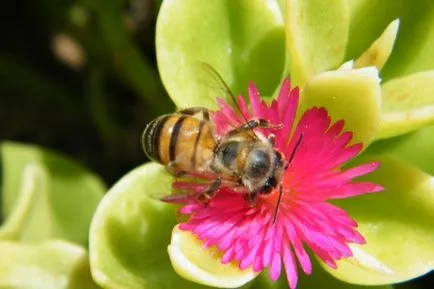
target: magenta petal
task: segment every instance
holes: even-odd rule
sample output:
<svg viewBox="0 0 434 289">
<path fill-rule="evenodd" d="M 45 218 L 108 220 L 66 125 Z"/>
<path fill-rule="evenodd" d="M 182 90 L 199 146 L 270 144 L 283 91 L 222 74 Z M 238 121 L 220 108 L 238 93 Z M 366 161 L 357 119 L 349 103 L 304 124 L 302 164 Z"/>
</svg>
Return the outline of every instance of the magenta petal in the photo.
<svg viewBox="0 0 434 289">
<path fill-rule="evenodd" d="M 272 281 L 277 281 L 277 280 L 280 276 L 281 272 L 282 258 L 280 254 L 279 253 L 275 253 L 270 267 L 270 277 Z"/>
<path fill-rule="evenodd" d="M 345 119 L 333 123 L 326 109 L 322 107 L 308 108 L 299 119 L 298 123 L 294 123 L 299 103 L 299 92 L 297 88 L 291 90 L 289 79 L 285 79 L 279 92 L 279 96 L 268 105 L 261 99 L 259 92 L 253 82 L 249 86 L 250 111 L 242 96 L 238 96 L 239 110 L 232 107 L 222 99 L 216 100 L 220 110 L 211 113 L 211 118 L 216 127 L 217 136 L 222 136 L 229 130 L 252 118 L 265 118 L 273 124 L 282 124 L 283 128 L 255 129 L 255 133 L 265 138 L 274 133 L 276 149 L 284 154 L 285 162 L 292 155 L 297 144 L 301 138 L 293 159 L 284 170 L 281 183 L 283 193 L 277 216 L 277 221 L 273 224 L 274 212 L 278 191 L 274 191 L 268 195 L 260 195 L 257 204 L 251 207 L 245 200 L 240 192 L 230 187 L 221 188 L 207 205 L 197 204 L 194 198 L 187 198 L 179 212 L 189 217 L 179 228 L 193 232 L 202 242 L 204 248 L 215 247 L 222 252 L 222 264 L 237 261 L 241 269 L 252 267 L 254 271 L 259 272 L 268 267 L 270 271 L 270 277 L 274 282 L 279 278 L 283 265 L 291 289 L 295 289 L 298 281 L 298 263 L 305 274 L 312 274 L 312 263 L 306 251 L 308 248 L 326 264 L 332 268 L 336 268 L 336 261 L 353 255 L 349 244 L 365 244 L 365 239 L 357 230 L 357 223 L 343 210 L 329 203 L 330 200 L 352 197 L 381 191 L 383 186 L 367 181 L 357 181 L 355 178 L 369 174 L 378 168 L 379 164 L 374 162 L 343 170 L 342 166 L 362 151 L 363 144 L 351 144 L 353 133 L 345 130 Z M 173 188 L 193 194 L 207 189 L 208 183 L 182 180 L 174 183 Z M 211 181 L 212 177 L 204 177 L 205 181 Z"/>
<path fill-rule="evenodd" d="M 290 109 L 291 107 L 290 101 L 291 99 L 290 95 L 291 91 L 290 83 L 289 79 L 285 79 L 280 89 L 278 98 L 277 99 L 279 109 L 278 112 L 279 118 L 280 116 L 281 120 L 286 113 L 287 109 Z M 296 106 L 295 109 L 297 108 Z"/>
<path fill-rule="evenodd" d="M 242 96 L 238 96 L 238 101 L 240 109 L 245 118 L 248 119 L 250 118 L 250 116 L 246 102 L 245 102 L 243 97 Z"/>
<path fill-rule="evenodd" d="M 259 116 L 261 115 L 261 106 L 259 92 L 256 87 L 253 83 L 250 83 L 249 86 L 249 93 L 250 103 L 253 115 L 258 117 Z"/>
<path fill-rule="evenodd" d="M 289 285 L 291 289 L 295 289 L 297 285 L 298 281 L 297 269 L 294 258 L 290 249 L 288 246 L 284 246 L 283 249 L 283 262 L 285 266 L 285 269 Z"/>
</svg>

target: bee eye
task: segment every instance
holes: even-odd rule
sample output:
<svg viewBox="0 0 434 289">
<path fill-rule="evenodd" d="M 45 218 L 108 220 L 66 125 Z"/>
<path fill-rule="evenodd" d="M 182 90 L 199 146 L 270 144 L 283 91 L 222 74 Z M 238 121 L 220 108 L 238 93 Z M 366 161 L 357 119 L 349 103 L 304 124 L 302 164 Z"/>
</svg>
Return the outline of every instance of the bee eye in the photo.
<svg viewBox="0 0 434 289">
<path fill-rule="evenodd" d="M 273 176 L 269 178 L 268 178 L 265 184 L 262 188 L 260 192 L 260 193 L 265 195 L 271 193 L 274 187 L 275 188 L 277 185 L 277 181 L 275 177 Z"/>
<path fill-rule="evenodd" d="M 248 177 L 253 178 L 261 178 L 265 176 L 268 172 L 270 168 L 270 156 L 265 151 L 261 150 L 253 150 L 249 155 L 248 161 L 247 162 L 246 173 Z"/>
</svg>

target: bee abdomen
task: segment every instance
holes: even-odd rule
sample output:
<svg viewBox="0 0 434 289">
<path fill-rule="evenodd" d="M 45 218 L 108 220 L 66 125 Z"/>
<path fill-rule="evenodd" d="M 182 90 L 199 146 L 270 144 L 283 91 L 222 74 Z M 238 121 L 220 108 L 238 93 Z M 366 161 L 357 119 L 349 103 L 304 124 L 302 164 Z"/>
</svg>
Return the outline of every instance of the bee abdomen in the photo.
<svg viewBox="0 0 434 289">
<path fill-rule="evenodd" d="M 150 122 L 145 129 L 142 138 L 142 145 L 147 156 L 152 160 L 160 163 L 164 165 L 170 165 L 170 170 L 181 171 L 194 171 L 199 168 L 203 169 L 207 162 L 212 156 L 213 149 L 216 145 L 216 141 L 207 122 L 198 119 L 193 117 L 179 114 L 171 114 L 162 116 Z"/>
<path fill-rule="evenodd" d="M 142 145 L 145 152 L 149 159 L 158 162 L 165 164 L 161 155 L 161 151 L 160 147 L 162 140 L 164 141 L 163 135 L 167 133 L 163 129 L 168 120 L 171 118 L 171 115 L 164 115 L 155 119 L 148 124 L 145 129 L 142 136 Z"/>
</svg>

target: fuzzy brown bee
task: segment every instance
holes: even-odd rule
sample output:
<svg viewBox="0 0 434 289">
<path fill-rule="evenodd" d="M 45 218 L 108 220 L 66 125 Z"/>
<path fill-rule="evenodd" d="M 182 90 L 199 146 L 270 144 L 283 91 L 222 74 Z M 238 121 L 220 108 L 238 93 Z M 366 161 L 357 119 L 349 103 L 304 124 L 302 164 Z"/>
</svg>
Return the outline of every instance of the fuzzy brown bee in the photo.
<svg viewBox="0 0 434 289">
<path fill-rule="evenodd" d="M 267 121 L 262 119 L 251 119 L 244 124 L 230 131 L 225 135 L 219 138 L 214 132 L 214 126 L 209 117 L 208 109 L 198 107 L 182 110 L 173 114 L 164 115 L 150 122 L 143 133 L 142 142 L 145 152 L 149 158 L 166 166 L 171 175 L 180 176 L 187 174 L 211 174 L 216 176 L 214 181 L 210 184 L 209 188 L 197 196 L 199 200 L 206 201 L 213 197 L 223 183 L 243 189 L 248 202 L 253 205 L 256 201 L 258 194 L 268 194 L 279 185 L 284 166 L 283 156 L 274 147 L 273 139 L 262 140 L 252 133 L 255 127 L 268 128 L 274 127 Z M 202 115 L 201 119 L 196 115 Z"/>
<path fill-rule="evenodd" d="M 215 127 L 209 116 L 209 110 L 200 106 L 181 110 L 172 114 L 163 115 L 150 122 L 145 129 L 142 138 L 142 144 L 145 152 L 149 158 L 164 165 L 172 175 L 179 177 L 185 175 L 212 175 L 213 179 L 205 190 L 195 196 L 200 202 L 208 202 L 221 187 L 228 186 L 234 188 L 243 193 L 245 198 L 250 205 L 255 205 L 258 195 L 268 195 L 276 188 L 281 188 L 281 180 L 284 169 L 291 161 L 301 139 L 300 138 L 293 153 L 288 160 L 275 148 L 273 134 L 266 139 L 260 137 L 254 132 L 254 128 L 279 128 L 281 125 L 273 125 L 266 119 L 245 119 L 245 123 L 234 127 L 225 134 L 220 136 L 215 133 Z M 242 114 L 234 97 L 230 93 L 238 110 Z M 170 201 L 170 197 L 162 200 Z"/>
</svg>

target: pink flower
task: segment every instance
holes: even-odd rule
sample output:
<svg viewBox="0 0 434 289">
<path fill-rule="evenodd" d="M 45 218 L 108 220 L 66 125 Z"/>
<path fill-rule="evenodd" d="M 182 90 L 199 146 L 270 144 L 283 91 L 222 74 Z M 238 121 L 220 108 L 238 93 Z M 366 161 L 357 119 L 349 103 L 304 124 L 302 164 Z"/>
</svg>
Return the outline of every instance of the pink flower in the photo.
<svg viewBox="0 0 434 289">
<path fill-rule="evenodd" d="M 227 188 L 221 188 L 207 206 L 194 202 L 184 204 L 179 213 L 189 216 L 187 221 L 180 225 L 180 229 L 190 231 L 202 240 L 205 248 L 215 246 L 223 253 L 222 264 L 237 260 L 241 270 L 251 266 L 258 272 L 269 266 L 272 281 L 277 280 L 281 273 L 283 261 L 290 288 L 296 288 L 298 278 L 297 261 L 306 274 L 310 274 L 312 269 L 311 261 L 304 247 L 309 247 L 319 258 L 332 268 L 336 268 L 336 261 L 353 255 L 349 247 L 350 243 L 361 244 L 365 243 L 363 236 L 356 230 L 357 224 L 345 211 L 327 202 L 329 200 L 346 198 L 381 191 L 382 187 L 374 183 L 352 181 L 357 177 L 370 173 L 378 167 L 379 163 L 370 163 L 344 170 L 340 168 L 343 164 L 358 155 L 362 148 L 362 144 L 349 145 L 352 138 L 352 132 L 343 132 L 344 120 L 332 123 L 326 109 L 314 107 L 306 111 L 293 129 L 293 125 L 298 107 L 299 95 L 298 89 L 290 90 L 290 81 L 285 79 L 278 98 L 269 105 L 260 100 L 259 93 L 253 84 L 249 85 L 250 113 L 242 97 L 238 99 L 243 116 L 222 100 L 217 100 L 221 109 L 211 115 L 219 135 L 223 135 L 236 124 L 241 125 L 246 119 L 259 118 L 270 120 L 274 124 L 283 124 L 283 128 L 263 129 L 255 129 L 256 133 L 261 134 L 266 137 L 272 132 L 275 136 L 275 147 L 288 159 L 292 153 L 302 133 L 302 139 L 289 166 L 284 171 L 282 180 L 283 192 L 281 202 L 277 212 L 277 219 L 273 222 L 276 205 L 279 193 L 277 189 L 269 195 L 259 197 L 256 206 L 251 207 L 240 193 Z M 188 188 L 193 191 L 200 191 L 204 185 L 185 182 L 174 182 L 174 188 Z"/>
</svg>

